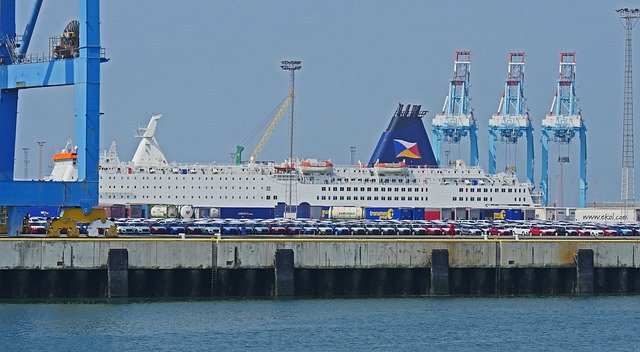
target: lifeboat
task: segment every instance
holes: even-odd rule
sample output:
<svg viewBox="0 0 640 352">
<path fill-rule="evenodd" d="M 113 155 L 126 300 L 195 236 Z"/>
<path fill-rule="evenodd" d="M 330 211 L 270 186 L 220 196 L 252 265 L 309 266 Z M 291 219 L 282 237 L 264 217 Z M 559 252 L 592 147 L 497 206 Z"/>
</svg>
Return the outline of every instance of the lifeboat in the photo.
<svg viewBox="0 0 640 352">
<path fill-rule="evenodd" d="M 53 159 L 55 162 L 62 161 L 73 161 L 77 160 L 77 152 L 68 150 L 64 150 L 62 151 L 53 155 Z"/>
<path fill-rule="evenodd" d="M 333 165 L 330 160 L 323 161 L 319 161 L 315 159 L 308 159 L 301 162 L 299 168 L 302 173 L 331 173 L 333 170 Z"/>
<path fill-rule="evenodd" d="M 295 170 L 295 164 L 285 163 L 287 162 L 278 165 L 275 165 L 274 168 L 277 172 L 290 172 Z"/>
<path fill-rule="evenodd" d="M 397 163 L 384 163 L 378 162 L 374 164 L 374 168 L 377 173 L 382 174 L 399 174 L 407 172 L 407 165 L 404 161 Z"/>
</svg>

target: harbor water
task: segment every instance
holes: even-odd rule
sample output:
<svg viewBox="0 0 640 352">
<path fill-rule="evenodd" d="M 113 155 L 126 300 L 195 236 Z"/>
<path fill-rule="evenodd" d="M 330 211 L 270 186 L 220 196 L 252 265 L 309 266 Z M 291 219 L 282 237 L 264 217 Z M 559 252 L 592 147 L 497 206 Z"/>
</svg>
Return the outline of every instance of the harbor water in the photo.
<svg viewBox="0 0 640 352">
<path fill-rule="evenodd" d="M 640 351 L 640 335 L 637 331 L 640 321 L 640 296 L 557 297 L 533 297 L 341 299 L 148 301 L 124 300 L 70 301 L 3 301 L 0 305 L 0 351 L 135 351 L 139 350 L 170 351 L 294 350 L 301 351 L 354 350 L 361 351 L 377 350 L 490 351 L 556 351 L 577 350 Z"/>
</svg>

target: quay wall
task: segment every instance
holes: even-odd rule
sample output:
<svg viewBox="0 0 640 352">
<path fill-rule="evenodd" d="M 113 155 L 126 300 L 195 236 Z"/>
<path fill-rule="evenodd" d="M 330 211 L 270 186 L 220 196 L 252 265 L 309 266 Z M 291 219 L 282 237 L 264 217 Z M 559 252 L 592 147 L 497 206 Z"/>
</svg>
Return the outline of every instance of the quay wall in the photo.
<svg viewBox="0 0 640 352">
<path fill-rule="evenodd" d="M 95 239 L 1 238 L 0 243 L 0 298 L 95 297 L 142 297 L 315 296 L 330 297 L 455 295 L 568 294 L 616 293 L 637 294 L 640 290 L 640 239 L 500 239 L 386 239 L 292 238 L 262 239 L 234 238 L 224 239 L 103 238 Z"/>
<path fill-rule="evenodd" d="M 449 267 L 454 268 L 564 268 L 575 267 L 577 251 L 581 249 L 591 249 L 594 253 L 594 266 L 604 268 L 640 268 L 640 240 L 569 240 L 457 239 L 251 239 L 51 239 L 0 239 L 0 269 L 106 269 L 109 249 L 127 249 L 130 269 L 265 269 L 274 267 L 274 256 L 277 249 L 292 249 L 294 253 L 294 264 L 296 268 L 320 269 L 415 268 L 430 267 L 431 254 L 434 249 L 446 249 L 449 253 Z"/>
</svg>

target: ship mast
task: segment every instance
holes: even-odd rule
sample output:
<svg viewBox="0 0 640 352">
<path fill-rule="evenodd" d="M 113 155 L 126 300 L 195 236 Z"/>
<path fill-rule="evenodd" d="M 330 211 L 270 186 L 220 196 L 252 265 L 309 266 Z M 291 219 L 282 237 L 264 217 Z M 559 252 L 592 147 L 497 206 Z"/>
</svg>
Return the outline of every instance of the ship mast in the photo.
<svg viewBox="0 0 640 352">
<path fill-rule="evenodd" d="M 284 70 L 289 71 L 290 77 L 290 90 L 291 94 L 290 111 L 290 129 L 289 152 L 289 165 L 293 168 L 293 159 L 294 137 L 294 112 L 295 90 L 295 71 L 301 69 L 301 61 L 281 61 L 281 68 Z M 288 184 L 288 194 L 287 203 L 288 207 L 292 207 L 292 197 L 293 175 L 290 174 Z M 290 171 L 291 173 L 294 171 Z"/>
</svg>

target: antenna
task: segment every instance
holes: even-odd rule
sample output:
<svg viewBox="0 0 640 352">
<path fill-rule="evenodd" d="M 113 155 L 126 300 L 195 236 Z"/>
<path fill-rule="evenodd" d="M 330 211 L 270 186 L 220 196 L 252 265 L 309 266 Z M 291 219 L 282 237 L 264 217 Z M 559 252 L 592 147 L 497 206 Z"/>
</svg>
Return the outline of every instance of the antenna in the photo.
<svg viewBox="0 0 640 352">
<path fill-rule="evenodd" d="M 625 205 L 630 201 L 634 201 L 634 145 L 633 122 L 633 91 L 632 68 L 632 34 L 633 28 L 640 17 L 640 9 L 633 9 L 626 8 L 616 10 L 626 33 L 625 58 L 624 106 L 623 121 L 623 139 L 622 162 L 621 198 Z"/>
</svg>

